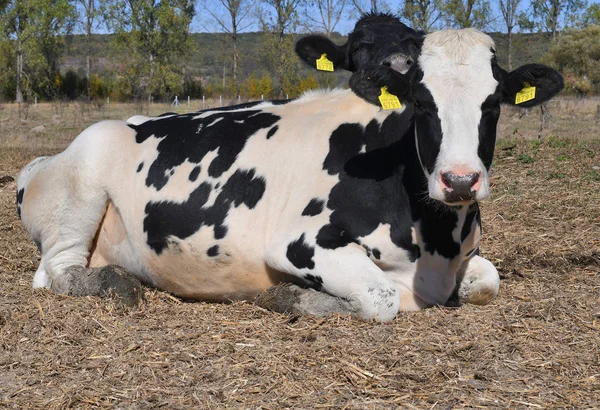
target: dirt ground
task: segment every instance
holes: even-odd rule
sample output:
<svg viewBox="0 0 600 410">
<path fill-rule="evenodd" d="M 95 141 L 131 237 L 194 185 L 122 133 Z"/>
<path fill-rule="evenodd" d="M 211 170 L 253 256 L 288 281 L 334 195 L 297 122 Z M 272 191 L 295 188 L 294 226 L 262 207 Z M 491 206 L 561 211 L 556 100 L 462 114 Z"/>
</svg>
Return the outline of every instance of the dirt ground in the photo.
<svg viewBox="0 0 600 410">
<path fill-rule="evenodd" d="M 539 110 L 523 114 L 505 109 L 494 166 L 492 198 L 482 204 L 484 236 L 481 253 L 495 263 L 502 277 L 499 299 L 486 307 L 436 308 L 414 313 L 400 313 L 394 322 L 382 325 L 341 316 L 318 319 L 270 313 L 248 303 L 222 304 L 184 303 L 162 292 L 147 289 L 145 302 L 138 308 L 117 308 L 111 300 L 92 297 L 73 298 L 30 289 L 40 256 L 22 228 L 15 212 L 15 183 L 9 179 L 32 157 L 59 152 L 84 126 L 101 116 L 128 117 L 128 110 L 90 114 L 72 106 L 59 115 L 52 109 L 31 114 L 26 121 L 14 117 L 14 107 L 0 106 L 0 408 L 117 408 L 128 409 L 239 408 L 262 409 L 299 408 L 405 408 L 428 409 L 491 408 L 600 408 L 600 141 L 598 121 L 600 100 L 554 102 L 539 141 Z M 32 131 L 41 124 L 45 130 Z"/>
</svg>

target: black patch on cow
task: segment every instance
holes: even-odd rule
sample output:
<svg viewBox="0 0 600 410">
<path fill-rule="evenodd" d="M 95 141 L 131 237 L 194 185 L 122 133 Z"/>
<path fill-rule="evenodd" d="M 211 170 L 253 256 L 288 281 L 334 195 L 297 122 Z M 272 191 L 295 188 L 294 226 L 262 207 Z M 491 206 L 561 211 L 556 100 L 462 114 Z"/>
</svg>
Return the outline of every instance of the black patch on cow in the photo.
<svg viewBox="0 0 600 410">
<path fill-rule="evenodd" d="M 136 131 L 136 143 L 142 143 L 149 138 L 162 138 L 157 147 L 158 155 L 156 159 L 149 168 L 146 182 L 146 186 L 154 186 L 158 191 L 168 183 L 169 177 L 166 172 L 173 169 L 186 161 L 199 164 L 208 152 L 215 151 L 219 154 L 213 159 L 208 167 L 208 176 L 217 178 L 230 169 L 249 138 L 261 129 L 270 128 L 281 118 L 276 115 L 256 110 L 225 112 L 221 109 L 216 112 L 203 118 L 195 118 L 198 113 L 178 115 L 172 117 L 160 118 L 137 125 L 127 124 Z"/>
<path fill-rule="evenodd" d="M 296 268 L 301 269 L 314 269 L 315 265 L 313 260 L 314 254 L 314 248 L 310 246 L 304 242 L 305 234 L 301 234 L 300 238 L 290 243 L 287 248 L 286 257 Z"/>
<path fill-rule="evenodd" d="M 305 208 L 302 213 L 302 216 L 314 216 L 318 215 L 323 211 L 324 207 L 325 201 L 317 198 L 314 198 L 310 200 L 308 204 Z"/>
<path fill-rule="evenodd" d="M 138 166 L 137 170 L 136 171 L 138 174 L 141 171 L 144 165 L 144 162 L 141 162 Z"/>
<path fill-rule="evenodd" d="M 329 136 L 330 149 L 322 167 L 331 175 L 338 175 L 340 181 L 331 189 L 326 206 L 332 211 L 329 222 L 320 229 L 316 237 L 317 245 L 328 250 L 359 242 L 358 238 L 368 236 L 382 224 L 389 224 L 391 242 L 407 252 L 412 263 L 422 256 L 423 249 L 413 243 L 412 228 L 415 221 L 420 221 L 424 250 L 431 253 L 436 252 L 445 257 L 452 258 L 460 253 L 460 244 L 453 241 L 452 232 L 456 227 L 458 219 L 456 210 L 427 198 L 427 181 L 417 155 L 412 118 L 413 112 L 410 104 L 402 114 L 392 113 L 381 123 L 373 120 L 365 127 L 358 124 L 342 124 Z M 359 243 L 368 248 L 369 242 Z"/>
<path fill-rule="evenodd" d="M 464 241 L 471 233 L 471 228 L 474 220 L 476 220 L 479 225 L 481 225 L 481 221 L 480 214 L 478 206 L 474 207 L 470 207 L 465 219 L 461 232 L 461 241 Z"/>
<path fill-rule="evenodd" d="M 220 182 L 217 182 L 215 186 L 215 189 L 218 189 L 220 186 Z"/>
<path fill-rule="evenodd" d="M 323 281 L 322 277 L 318 275 L 306 274 L 305 273 L 304 278 L 304 279 L 308 281 L 312 285 L 311 287 L 319 291 L 322 289 Z"/>
<path fill-rule="evenodd" d="M 210 257 L 215 257 L 219 255 L 219 245 L 215 245 L 213 246 L 207 250 L 207 255 Z"/>
<path fill-rule="evenodd" d="M 243 204 L 250 209 L 254 208 L 263 196 L 266 186 L 266 182 L 261 176 L 255 175 L 255 169 L 247 170 L 237 169 L 229 178 L 211 206 L 205 206 L 213 187 L 207 182 L 203 182 L 193 191 L 185 202 L 181 203 L 167 201 L 153 202 L 148 202 L 145 207 L 144 230 L 147 234 L 147 244 L 159 255 L 168 245 L 167 240 L 171 235 L 181 239 L 189 237 L 199 230 L 201 226 L 213 226 L 214 239 L 223 239 L 227 233 L 227 227 L 225 221 L 230 209 Z"/>
<path fill-rule="evenodd" d="M 266 136 L 267 139 L 269 139 L 276 133 L 278 129 L 278 125 L 273 126 L 268 132 Z"/>
<path fill-rule="evenodd" d="M 24 188 L 21 188 L 21 189 L 17 191 L 16 198 L 16 203 L 17 211 L 19 219 L 21 219 L 21 205 L 23 201 L 24 193 Z"/>
<path fill-rule="evenodd" d="M 22 188 L 18 190 L 16 196 L 16 204 L 18 205 L 22 204 L 24 195 L 24 188 Z"/>
<path fill-rule="evenodd" d="M 331 175 L 338 174 L 340 181 L 331 190 L 326 206 L 333 211 L 330 217 L 330 223 L 320 229 L 316 238 L 319 246 L 329 249 L 342 247 L 372 233 L 381 224 L 390 224 L 392 242 L 398 247 L 408 250 L 413 249 L 411 229 L 413 221 L 410 212 L 409 195 L 403 190 L 402 169 L 410 152 L 411 138 L 401 138 L 412 129 L 410 120 L 403 115 L 392 113 L 381 124 L 373 119 L 365 128 L 358 124 L 342 124 L 330 135 L 330 150 L 324 162 L 324 168 Z M 364 146 L 366 152 L 361 152 Z"/>
<path fill-rule="evenodd" d="M 193 168 L 189 175 L 189 180 L 192 182 L 196 181 L 201 171 L 201 167 L 199 166 L 197 166 Z"/>
<path fill-rule="evenodd" d="M 375 259 L 379 260 L 381 257 L 381 253 L 377 248 L 373 248 L 372 251 L 372 253 L 375 258 Z"/>
</svg>

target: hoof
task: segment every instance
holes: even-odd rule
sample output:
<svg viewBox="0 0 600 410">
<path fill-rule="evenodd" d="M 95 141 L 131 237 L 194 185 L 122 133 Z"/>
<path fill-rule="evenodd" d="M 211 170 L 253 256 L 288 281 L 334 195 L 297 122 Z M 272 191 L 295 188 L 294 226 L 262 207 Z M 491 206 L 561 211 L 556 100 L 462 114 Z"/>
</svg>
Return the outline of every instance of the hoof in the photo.
<svg viewBox="0 0 600 410">
<path fill-rule="evenodd" d="M 144 292 L 143 287 L 139 280 L 134 277 L 122 268 L 114 265 L 111 265 L 100 268 L 87 268 L 79 266 L 72 266 L 66 269 L 60 276 L 53 278 L 51 286 L 51 290 L 57 293 L 73 296 L 92 296 L 111 297 L 115 299 L 119 305 L 132 307 L 137 306 L 143 299 Z"/>
<path fill-rule="evenodd" d="M 336 313 L 347 314 L 354 314 L 356 313 L 348 301 L 313 289 L 306 289 L 293 284 L 288 283 L 270 288 L 258 295 L 255 301 L 256 305 L 271 311 L 287 314 L 294 314 L 306 316 L 323 317 Z"/>
</svg>

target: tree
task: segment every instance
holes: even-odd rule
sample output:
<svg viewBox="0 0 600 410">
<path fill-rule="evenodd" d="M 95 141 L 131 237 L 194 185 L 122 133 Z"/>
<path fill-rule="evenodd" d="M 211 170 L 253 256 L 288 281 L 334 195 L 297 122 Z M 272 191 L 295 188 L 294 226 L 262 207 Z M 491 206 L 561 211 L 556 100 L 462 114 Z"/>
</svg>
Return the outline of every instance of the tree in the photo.
<svg viewBox="0 0 600 410">
<path fill-rule="evenodd" d="M 255 0 L 213 0 L 208 2 L 203 2 L 203 7 L 216 23 L 220 30 L 226 34 L 231 41 L 232 76 L 234 91 L 239 93 L 238 76 L 238 61 L 239 57 L 238 48 L 238 33 L 248 28 L 252 23 L 247 20 L 255 6 Z"/>
<path fill-rule="evenodd" d="M 582 25 L 585 27 L 591 25 L 600 25 L 600 3 L 595 3 L 590 5 L 584 13 L 582 17 Z"/>
<path fill-rule="evenodd" d="M 299 19 L 298 14 L 298 10 L 302 3 L 302 0 L 263 0 L 264 4 L 267 8 L 263 14 L 262 23 L 265 36 L 263 45 L 268 64 L 276 77 L 279 97 L 283 97 L 286 93 L 286 86 L 297 70 L 298 62 L 294 52 L 294 38 L 290 35 L 295 32 Z"/>
<path fill-rule="evenodd" d="M 130 82 L 144 91 L 150 104 L 154 95 L 167 91 L 175 92 L 180 91 L 183 85 L 183 75 L 178 69 L 179 62 L 188 50 L 189 25 L 196 12 L 192 0 L 112 0 L 107 4 L 105 13 L 107 24 L 116 34 L 116 45 L 124 51 L 128 58 L 127 63 Z"/>
<path fill-rule="evenodd" d="M 77 2 L 81 7 L 80 23 L 84 30 L 86 37 L 86 68 L 87 90 L 86 90 L 88 99 L 90 98 L 91 86 L 91 43 L 92 30 L 96 27 L 97 21 L 100 15 L 100 11 L 96 4 L 96 0 L 77 0 Z"/>
<path fill-rule="evenodd" d="M 46 75 L 46 85 L 51 86 L 52 75 L 58 71 L 58 60 L 65 36 L 70 33 L 74 19 L 74 10 L 68 0 L 15 0 L 5 3 L 0 15 L 0 32 L 14 44 L 16 88 L 16 102 L 23 103 L 24 83 L 28 69 Z"/>
<path fill-rule="evenodd" d="M 341 18 L 346 5 L 346 0 L 316 0 L 305 9 L 305 16 L 310 25 L 317 28 L 317 31 L 322 31 L 329 39 L 335 29 Z M 315 11 L 315 7 L 318 12 L 317 17 L 314 17 Z"/>
<path fill-rule="evenodd" d="M 414 29 L 428 32 L 437 27 L 443 18 L 443 5 L 442 0 L 405 0 L 402 8 L 401 9 L 401 14 L 410 24 Z"/>
<path fill-rule="evenodd" d="M 523 26 L 532 28 L 536 27 L 543 32 L 550 33 L 554 43 L 556 40 L 557 34 L 560 29 L 572 26 L 578 17 L 578 13 L 582 10 L 585 5 L 585 0 L 532 0 L 530 8 L 532 19 L 524 14 L 521 16 L 520 23 L 523 22 Z M 561 28 L 561 17 L 563 21 Z"/>
<path fill-rule="evenodd" d="M 479 29 L 484 29 L 492 22 L 492 12 L 490 4 L 488 0 L 448 0 L 443 7 L 444 14 L 448 25 L 457 28 L 466 28 L 473 27 Z"/>
<path fill-rule="evenodd" d="M 565 75 L 566 90 L 575 92 L 581 94 L 585 94 L 592 91 L 596 92 L 600 92 L 600 43 L 597 38 L 600 38 L 600 27 L 592 25 L 580 30 L 571 29 L 566 31 L 561 37 L 551 48 L 543 60 L 552 65 Z"/>
<path fill-rule="evenodd" d="M 517 24 L 517 11 L 519 6 L 520 0 L 499 0 L 499 4 L 501 13 L 507 30 L 507 44 L 508 67 L 509 71 L 512 70 L 512 34 L 513 30 Z"/>
<path fill-rule="evenodd" d="M 389 10 L 388 4 L 383 0 L 352 0 L 352 3 L 356 12 L 359 16 L 363 14 L 371 12 L 371 13 L 384 12 Z"/>
</svg>

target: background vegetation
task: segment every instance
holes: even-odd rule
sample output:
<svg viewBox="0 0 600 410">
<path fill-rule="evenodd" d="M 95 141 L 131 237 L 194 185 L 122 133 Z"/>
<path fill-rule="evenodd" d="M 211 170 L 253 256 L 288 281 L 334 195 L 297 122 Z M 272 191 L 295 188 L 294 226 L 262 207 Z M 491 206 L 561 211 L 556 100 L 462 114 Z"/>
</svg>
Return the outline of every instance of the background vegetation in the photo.
<svg viewBox="0 0 600 410">
<path fill-rule="evenodd" d="M 246 99 L 294 97 L 307 89 L 345 84 L 348 77 L 346 73 L 322 74 L 302 65 L 293 53 L 293 45 L 297 37 L 309 32 L 320 32 L 342 45 L 346 37 L 335 30 L 345 23 L 354 21 L 364 11 L 389 11 L 399 14 L 408 25 L 426 31 L 449 27 L 475 27 L 488 31 L 495 39 L 501 64 L 508 69 L 527 62 L 541 61 L 556 67 L 564 73 L 567 81 L 566 92 L 582 96 L 600 92 L 600 5 L 579 0 L 467 0 L 370 0 L 366 2 L 358 0 L 164 0 L 0 0 L 0 100 L 22 102 L 65 100 L 170 101 L 177 95 L 181 98 L 242 98 Z M 192 22 L 199 22 L 213 33 L 193 33 Z"/>
</svg>

